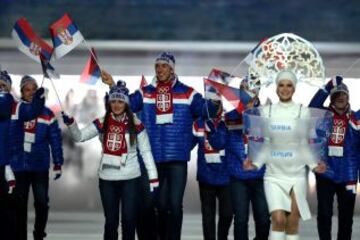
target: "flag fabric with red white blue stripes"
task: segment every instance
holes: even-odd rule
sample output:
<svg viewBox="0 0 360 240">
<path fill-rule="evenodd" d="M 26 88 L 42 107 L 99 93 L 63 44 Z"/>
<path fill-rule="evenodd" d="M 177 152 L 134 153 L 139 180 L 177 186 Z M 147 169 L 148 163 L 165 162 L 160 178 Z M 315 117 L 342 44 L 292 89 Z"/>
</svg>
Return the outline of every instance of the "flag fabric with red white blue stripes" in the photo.
<svg viewBox="0 0 360 240">
<path fill-rule="evenodd" d="M 204 78 L 204 81 L 205 85 L 208 85 L 214 88 L 220 96 L 221 95 L 229 104 L 225 104 L 223 101 L 223 105 L 225 112 L 229 112 L 235 109 L 240 115 L 245 108 L 246 104 L 250 101 L 252 97 L 245 91 L 241 89 L 231 87 L 227 85 L 217 82 L 213 80 Z"/>
<path fill-rule="evenodd" d="M 53 52 L 53 48 L 45 41 L 34 32 L 29 23 L 25 18 L 19 18 L 14 25 L 12 32 L 12 37 L 16 43 L 19 50 L 32 59 L 39 63 L 40 63 L 40 54 L 46 59 L 50 60 Z"/>
<path fill-rule="evenodd" d="M 85 83 L 92 85 L 95 85 L 101 75 L 101 71 L 99 66 L 95 58 L 96 57 L 95 50 L 92 48 L 91 50 L 93 54 L 90 54 L 90 56 L 81 75 L 80 80 L 80 82 Z"/>
<path fill-rule="evenodd" d="M 149 84 L 147 82 L 146 80 L 144 75 L 143 74 L 141 80 L 140 84 L 139 89 L 142 89 Z"/>
<path fill-rule="evenodd" d="M 225 84 L 229 84 L 234 77 L 230 74 L 221 70 L 213 68 L 207 78 L 213 81 Z M 218 92 L 215 88 L 208 84 L 205 84 L 205 98 L 208 99 L 216 100 L 220 100 L 221 98 Z"/>
<path fill-rule="evenodd" d="M 58 59 L 62 57 L 68 53 L 84 40 L 82 35 L 73 21 L 68 14 L 63 14 L 65 15 L 50 26 L 50 32 L 52 37 L 53 45 L 55 49 L 55 57 Z"/>
</svg>

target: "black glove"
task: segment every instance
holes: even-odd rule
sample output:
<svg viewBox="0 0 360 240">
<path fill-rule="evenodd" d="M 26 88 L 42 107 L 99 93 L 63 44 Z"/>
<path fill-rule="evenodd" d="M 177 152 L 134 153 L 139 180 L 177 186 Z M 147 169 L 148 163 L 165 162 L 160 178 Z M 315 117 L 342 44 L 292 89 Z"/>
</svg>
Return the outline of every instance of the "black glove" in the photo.
<svg viewBox="0 0 360 240">
<path fill-rule="evenodd" d="M 41 87 L 35 92 L 34 97 L 34 98 L 43 100 L 45 97 L 45 89 L 42 87 Z"/>
<path fill-rule="evenodd" d="M 212 120 L 206 120 L 205 125 L 205 131 L 210 133 L 214 133 L 216 130 L 215 126 Z"/>
<path fill-rule="evenodd" d="M 68 115 L 63 112 L 61 112 L 64 124 L 70 126 L 68 125 L 72 125 L 74 122 L 75 121 L 74 118 Z"/>
<path fill-rule="evenodd" d="M 342 84 L 343 78 L 340 76 L 335 76 L 335 78 L 330 79 L 325 86 L 326 91 L 330 93 L 333 88 L 341 84 Z"/>
</svg>

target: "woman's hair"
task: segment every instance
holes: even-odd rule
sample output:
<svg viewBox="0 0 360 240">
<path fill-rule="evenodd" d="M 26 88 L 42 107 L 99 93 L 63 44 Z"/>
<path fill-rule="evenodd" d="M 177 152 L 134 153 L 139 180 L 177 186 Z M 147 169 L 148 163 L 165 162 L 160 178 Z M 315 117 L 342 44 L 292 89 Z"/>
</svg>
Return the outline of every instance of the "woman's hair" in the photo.
<svg viewBox="0 0 360 240">
<path fill-rule="evenodd" d="M 130 106 L 126 103 L 125 109 L 124 111 L 128 119 L 127 130 L 129 132 L 130 136 L 130 145 L 133 146 L 136 142 L 136 129 L 135 118 L 133 113 L 131 110 Z M 108 101 L 105 105 L 106 107 L 106 111 L 103 124 L 103 133 L 107 132 L 108 127 L 108 120 L 110 116 L 111 112 L 111 109 L 110 104 Z"/>
</svg>

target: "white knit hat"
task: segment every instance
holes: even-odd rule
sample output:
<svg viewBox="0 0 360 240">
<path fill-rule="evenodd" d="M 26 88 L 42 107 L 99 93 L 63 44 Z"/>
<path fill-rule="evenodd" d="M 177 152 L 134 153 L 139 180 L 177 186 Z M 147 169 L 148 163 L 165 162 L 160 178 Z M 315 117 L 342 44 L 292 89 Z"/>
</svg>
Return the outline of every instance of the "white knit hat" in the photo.
<svg viewBox="0 0 360 240">
<path fill-rule="evenodd" d="M 280 72 L 279 72 L 277 76 L 275 81 L 277 85 L 278 85 L 281 80 L 290 80 L 293 84 L 295 88 L 296 85 L 298 80 L 297 79 L 296 75 L 290 70 L 284 70 Z"/>
</svg>

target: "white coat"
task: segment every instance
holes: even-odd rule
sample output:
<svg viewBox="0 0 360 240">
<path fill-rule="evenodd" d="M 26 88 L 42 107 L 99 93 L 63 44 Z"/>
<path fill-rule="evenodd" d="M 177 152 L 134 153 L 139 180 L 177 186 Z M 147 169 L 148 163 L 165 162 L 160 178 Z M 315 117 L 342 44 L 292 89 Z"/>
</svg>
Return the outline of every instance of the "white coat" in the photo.
<svg viewBox="0 0 360 240">
<path fill-rule="evenodd" d="M 157 171 L 151 151 L 151 148 L 146 130 L 144 128 L 141 132 L 137 133 L 137 137 L 136 142 L 132 147 L 130 144 L 130 140 L 128 132 L 125 135 L 127 147 L 127 154 L 122 154 L 122 156 L 118 156 L 118 162 L 126 162 L 126 165 L 116 168 L 112 168 L 106 167 L 108 162 L 113 161 L 113 159 L 108 159 L 102 152 L 101 160 L 98 172 L 99 174 L 99 178 L 105 180 L 127 180 L 135 178 L 141 175 L 140 167 L 137 155 L 137 147 L 143 159 L 143 160 L 148 173 L 149 179 L 158 179 Z M 73 138 L 76 142 L 83 142 L 101 134 L 98 129 L 95 125 L 95 123 L 91 123 L 84 128 L 80 130 L 75 122 L 69 126 L 70 131 Z M 141 124 L 139 119 L 135 118 L 135 124 Z M 99 121 L 103 122 L 102 120 Z"/>
<path fill-rule="evenodd" d="M 311 215 L 306 197 L 307 195 L 307 165 L 311 170 L 317 166 L 316 158 L 311 152 L 308 143 L 308 130 L 306 118 L 309 116 L 307 108 L 293 102 L 285 103 L 280 102 L 276 104 L 265 106 L 262 110 L 262 116 L 266 118 L 264 126 L 264 144 L 260 152 L 254 158 L 252 163 L 260 169 L 265 163 L 266 169 L 264 180 L 265 193 L 270 212 L 277 210 L 283 210 L 291 213 L 291 198 L 290 194 L 293 190 L 297 202 L 300 214 L 303 220 L 311 219 Z"/>
</svg>

